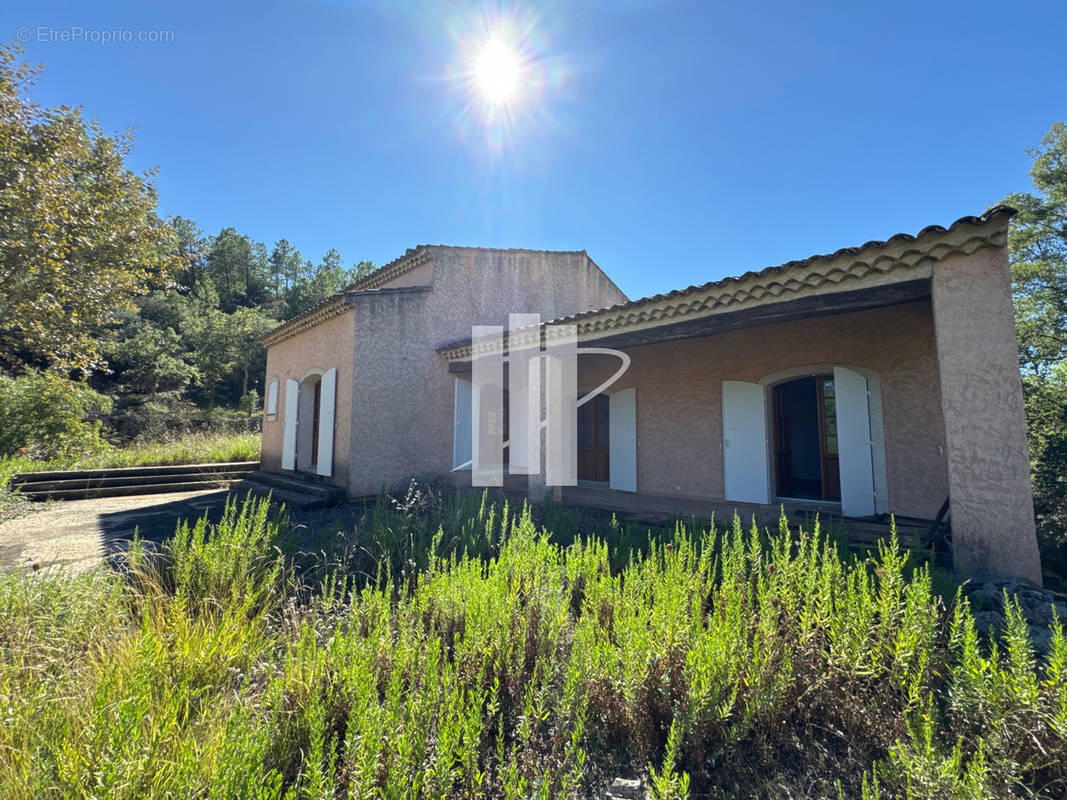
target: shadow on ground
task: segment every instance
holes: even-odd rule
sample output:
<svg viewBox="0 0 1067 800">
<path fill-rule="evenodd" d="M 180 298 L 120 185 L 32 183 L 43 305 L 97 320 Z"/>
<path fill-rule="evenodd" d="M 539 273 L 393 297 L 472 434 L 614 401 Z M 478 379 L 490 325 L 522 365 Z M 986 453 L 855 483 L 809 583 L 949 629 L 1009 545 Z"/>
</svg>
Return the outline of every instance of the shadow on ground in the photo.
<svg viewBox="0 0 1067 800">
<path fill-rule="evenodd" d="M 227 500 L 245 501 L 246 494 L 221 490 L 163 502 L 110 512 L 102 512 L 97 514 L 102 558 L 111 563 L 126 552 L 135 534 L 152 550 L 173 536 L 178 525 L 184 520 L 192 524 L 204 516 L 212 523 L 217 523 L 224 511 Z M 314 553 L 332 548 L 336 536 L 353 537 L 366 508 L 366 503 L 356 502 L 324 509 L 304 510 L 285 510 L 289 523 L 284 536 L 285 544 L 295 550 Z M 272 513 L 282 513 L 281 506 L 273 504 Z"/>
</svg>

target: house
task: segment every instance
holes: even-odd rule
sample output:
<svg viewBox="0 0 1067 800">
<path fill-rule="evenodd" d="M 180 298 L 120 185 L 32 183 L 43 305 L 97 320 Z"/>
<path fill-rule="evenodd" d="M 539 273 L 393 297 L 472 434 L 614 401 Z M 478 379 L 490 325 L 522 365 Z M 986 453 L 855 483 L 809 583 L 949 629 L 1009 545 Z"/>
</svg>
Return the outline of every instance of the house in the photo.
<svg viewBox="0 0 1067 800">
<path fill-rule="evenodd" d="M 637 300 L 629 300 L 584 251 L 570 253 L 420 245 L 262 338 L 268 350 L 262 465 L 268 471 L 313 474 L 360 497 L 415 474 L 452 474 L 469 483 L 470 430 L 507 422 L 471 420 L 472 325 L 507 325 L 509 312 L 539 313 L 541 319 L 576 326 L 579 347 L 613 348 L 629 355 L 630 367 L 614 385 L 576 410 L 578 485 L 652 504 L 702 500 L 750 509 L 789 501 L 857 517 L 888 513 L 931 520 L 950 499 L 955 565 L 962 573 L 1012 576 L 1040 584 L 1006 242 L 1011 209 L 996 207 L 982 215 L 867 244 Z M 619 362 L 601 354 L 578 358 L 578 389 L 587 393 L 615 369 Z M 544 491 L 544 478 L 528 477 L 531 493 Z"/>
</svg>

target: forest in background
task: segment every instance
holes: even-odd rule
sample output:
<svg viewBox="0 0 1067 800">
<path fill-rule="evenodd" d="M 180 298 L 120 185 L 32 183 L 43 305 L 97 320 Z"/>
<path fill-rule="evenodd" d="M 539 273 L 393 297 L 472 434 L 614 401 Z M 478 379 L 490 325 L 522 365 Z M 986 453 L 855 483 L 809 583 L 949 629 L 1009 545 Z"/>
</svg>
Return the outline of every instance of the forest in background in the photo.
<svg viewBox="0 0 1067 800">
<path fill-rule="evenodd" d="M 283 237 L 269 247 L 229 226 L 207 235 L 188 217 L 161 218 L 153 173 L 136 174 L 125 165 L 133 141 L 129 134 L 110 135 L 78 108 L 38 106 L 29 95 L 40 68 L 23 62 L 18 47 L 0 47 L 0 454 L 62 461 L 90 456 L 113 445 L 161 439 L 192 430 L 256 425 L 266 358 L 258 337 L 284 320 L 300 314 L 375 268 L 366 260 L 347 266 L 336 248 L 312 262 Z"/>
</svg>

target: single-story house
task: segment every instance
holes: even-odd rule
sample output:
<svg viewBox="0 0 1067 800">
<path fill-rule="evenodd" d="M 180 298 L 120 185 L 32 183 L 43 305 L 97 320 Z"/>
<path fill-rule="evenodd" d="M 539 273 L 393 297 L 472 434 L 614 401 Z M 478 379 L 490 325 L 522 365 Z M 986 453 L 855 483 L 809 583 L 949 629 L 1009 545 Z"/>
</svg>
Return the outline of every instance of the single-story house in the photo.
<svg viewBox="0 0 1067 800">
<path fill-rule="evenodd" d="M 1040 585 L 1006 238 L 1011 209 L 997 206 L 982 215 L 850 248 L 632 301 L 585 253 L 421 245 L 262 337 L 267 353 L 262 470 L 310 475 L 362 497 L 414 475 L 469 475 L 471 428 L 500 421 L 472 423 L 472 325 L 507 325 L 510 313 L 538 314 L 548 324 L 574 324 L 580 346 L 612 348 L 630 355 L 630 369 L 608 390 L 576 410 L 578 483 L 652 502 L 706 500 L 748 507 L 802 502 L 855 518 L 886 513 L 931 520 L 949 498 L 955 567 L 965 573 L 1013 576 Z M 619 362 L 596 355 L 578 358 L 578 384 L 584 392 L 599 385 Z M 531 493 L 545 490 L 531 475 Z"/>
</svg>

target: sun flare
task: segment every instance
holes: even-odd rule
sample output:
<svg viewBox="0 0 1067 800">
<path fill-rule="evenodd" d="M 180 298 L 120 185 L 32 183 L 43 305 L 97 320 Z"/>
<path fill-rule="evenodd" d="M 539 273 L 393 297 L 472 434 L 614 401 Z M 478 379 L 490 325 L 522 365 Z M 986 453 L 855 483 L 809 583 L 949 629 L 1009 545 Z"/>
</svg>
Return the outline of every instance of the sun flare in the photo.
<svg viewBox="0 0 1067 800">
<path fill-rule="evenodd" d="M 520 87 L 522 75 L 522 63 L 516 51 L 506 43 L 498 39 L 494 39 L 487 42 L 478 54 L 473 65 L 473 75 L 479 91 L 486 101 L 495 105 L 506 104 L 515 99 Z"/>
</svg>

